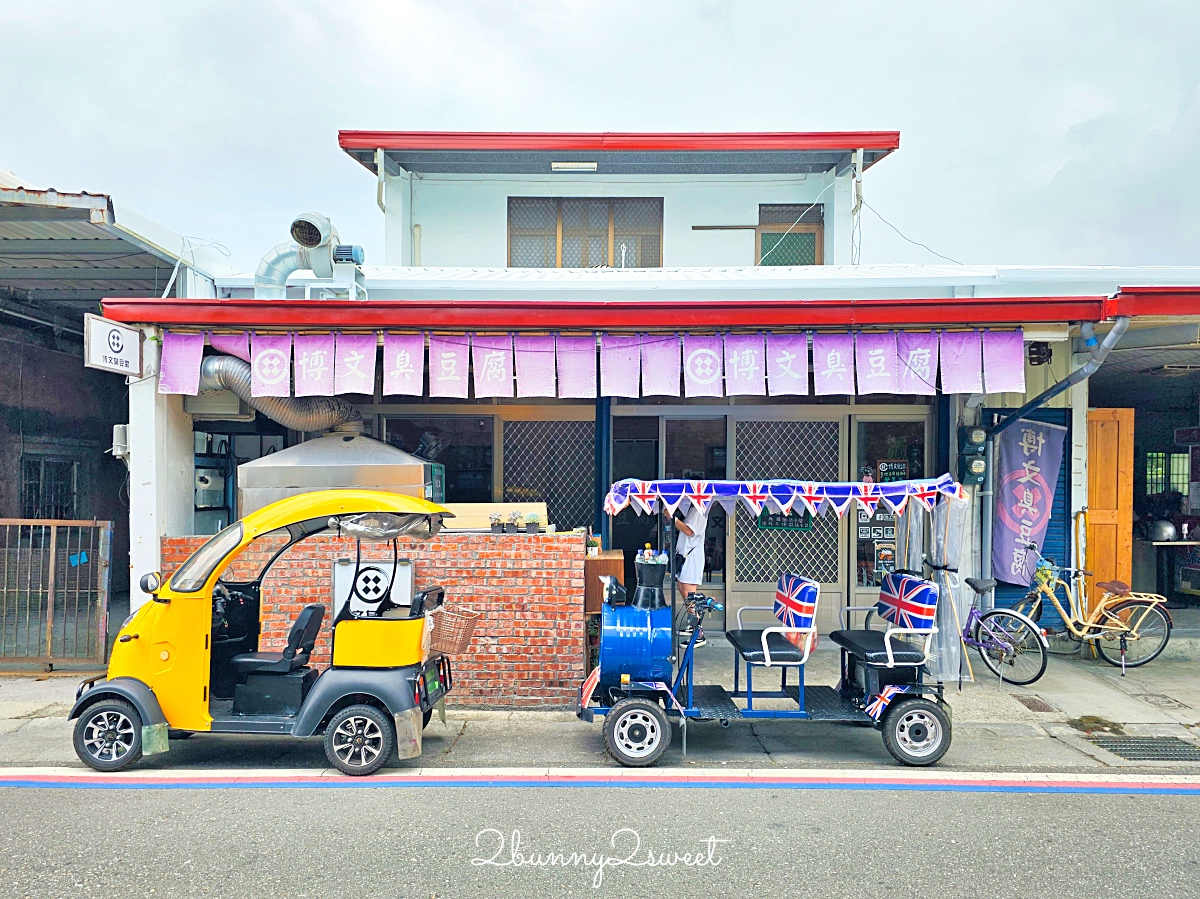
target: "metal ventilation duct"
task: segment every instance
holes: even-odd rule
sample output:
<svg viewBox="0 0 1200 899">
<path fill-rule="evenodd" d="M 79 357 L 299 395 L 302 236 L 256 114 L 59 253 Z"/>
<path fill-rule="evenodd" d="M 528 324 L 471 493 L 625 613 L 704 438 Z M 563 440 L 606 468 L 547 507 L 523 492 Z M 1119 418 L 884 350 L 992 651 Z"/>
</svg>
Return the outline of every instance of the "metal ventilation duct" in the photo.
<svg viewBox="0 0 1200 899">
<path fill-rule="evenodd" d="M 243 464 L 238 467 L 239 512 L 242 516 L 285 497 L 316 490 L 343 488 L 375 489 L 427 498 L 433 475 L 433 465 L 374 438 L 358 435 L 335 433 L 315 438 L 292 447 Z"/>
<path fill-rule="evenodd" d="M 292 430 L 311 432 L 324 431 L 354 423 L 361 427 L 362 414 L 350 403 L 335 397 L 257 397 L 252 394 L 252 376 L 250 363 L 232 356 L 217 355 L 204 357 L 201 366 L 200 390 L 224 389 L 231 392 L 262 414 Z"/>
</svg>

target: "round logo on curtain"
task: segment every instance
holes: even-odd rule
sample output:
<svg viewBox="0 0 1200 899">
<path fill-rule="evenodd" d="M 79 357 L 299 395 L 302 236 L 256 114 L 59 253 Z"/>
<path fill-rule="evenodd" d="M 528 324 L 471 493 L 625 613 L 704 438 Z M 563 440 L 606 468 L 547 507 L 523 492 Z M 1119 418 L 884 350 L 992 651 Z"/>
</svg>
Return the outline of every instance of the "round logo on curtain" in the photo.
<svg viewBox="0 0 1200 899">
<path fill-rule="evenodd" d="M 286 356 L 281 350 L 271 348 L 260 352 L 254 362 L 255 373 L 262 382 L 268 384 L 280 383 L 288 374 Z"/>
<path fill-rule="evenodd" d="M 686 363 L 687 374 L 690 379 L 699 384 L 710 384 L 718 380 L 721 374 L 720 357 L 711 349 L 703 348 L 695 350 L 688 355 Z"/>
</svg>

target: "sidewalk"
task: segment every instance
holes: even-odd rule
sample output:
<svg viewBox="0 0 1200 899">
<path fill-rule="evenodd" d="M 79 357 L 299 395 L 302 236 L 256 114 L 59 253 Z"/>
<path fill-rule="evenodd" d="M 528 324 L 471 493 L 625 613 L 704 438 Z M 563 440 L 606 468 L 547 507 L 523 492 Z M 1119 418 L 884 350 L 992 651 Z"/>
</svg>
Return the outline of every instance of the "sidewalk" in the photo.
<svg viewBox="0 0 1200 899">
<path fill-rule="evenodd" d="M 1200 762 L 1129 762 L 1089 742 L 1085 729 L 1105 728 L 1126 736 L 1174 736 L 1200 745 L 1200 661 L 1163 657 L 1122 677 L 1120 671 L 1102 662 L 1051 656 L 1045 676 L 1030 688 L 1018 688 L 981 677 L 982 667 L 973 655 L 978 682 L 949 686 L 946 698 L 953 712 L 954 744 L 939 768 L 964 771 L 1085 771 L 1099 768 L 1200 771 Z M 568 711 L 547 712 L 470 710 L 450 708 L 445 726 L 435 718 L 426 733 L 421 768 L 549 766 L 558 767 L 613 767 L 604 750 L 600 723 L 584 724 Z M 663 764 L 695 767 L 780 768 L 854 768 L 895 766 L 874 729 L 843 725 L 759 720 L 754 723 L 693 722 L 688 728 L 688 755 L 683 757 L 679 732 Z M 65 719 L 74 698 L 76 678 L 0 678 L 0 766 L 80 766 L 71 748 L 71 723 Z M 264 768 L 323 768 L 326 764 L 320 740 L 200 735 L 187 741 L 172 741 L 170 754 L 145 759 L 138 768 L 190 767 L 208 769 L 243 768 L 250 762 Z M 732 684 L 732 651 L 721 634 L 713 633 L 707 646 L 697 650 L 697 682 Z M 807 683 L 832 685 L 837 680 L 838 654 L 825 640 L 809 662 Z M 778 674 L 759 675 L 763 687 L 774 682 Z"/>
</svg>

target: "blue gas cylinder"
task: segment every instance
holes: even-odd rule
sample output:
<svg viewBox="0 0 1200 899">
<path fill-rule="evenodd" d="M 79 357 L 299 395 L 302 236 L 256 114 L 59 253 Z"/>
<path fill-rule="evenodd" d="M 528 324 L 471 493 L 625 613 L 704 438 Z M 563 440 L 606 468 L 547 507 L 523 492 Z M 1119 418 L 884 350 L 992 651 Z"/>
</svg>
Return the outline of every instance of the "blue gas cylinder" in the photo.
<svg viewBox="0 0 1200 899">
<path fill-rule="evenodd" d="M 599 649 L 600 685 L 604 687 L 619 684 L 621 674 L 628 674 L 631 681 L 670 681 L 672 676 L 671 608 L 667 606 L 647 610 L 630 605 L 614 605 L 606 602 L 602 606 L 601 628 Z"/>
</svg>

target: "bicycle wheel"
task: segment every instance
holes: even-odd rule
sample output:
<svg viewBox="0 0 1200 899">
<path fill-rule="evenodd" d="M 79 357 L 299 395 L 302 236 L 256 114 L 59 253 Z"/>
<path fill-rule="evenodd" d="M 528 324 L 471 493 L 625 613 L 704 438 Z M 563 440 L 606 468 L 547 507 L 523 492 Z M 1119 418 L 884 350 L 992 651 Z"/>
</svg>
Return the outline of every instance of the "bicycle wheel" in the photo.
<svg viewBox="0 0 1200 899">
<path fill-rule="evenodd" d="M 1126 646 L 1124 667 L 1137 667 L 1145 664 L 1157 657 L 1164 649 L 1170 637 L 1172 624 L 1169 615 L 1158 605 L 1137 600 L 1132 600 L 1115 605 L 1109 612 L 1130 629 L 1124 633 Z M 1093 642 L 1103 660 L 1117 667 L 1122 666 L 1120 633 L 1108 633 Z"/>
<path fill-rule="evenodd" d="M 1028 685 L 1038 680 L 1046 669 L 1047 655 L 1037 626 L 1027 617 L 1006 609 L 995 609 L 984 614 L 976 624 L 974 639 L 982 645 L 978 650 L 983 662 L 993 674 L 1014 685 Z"/>
</svg>

